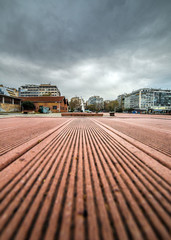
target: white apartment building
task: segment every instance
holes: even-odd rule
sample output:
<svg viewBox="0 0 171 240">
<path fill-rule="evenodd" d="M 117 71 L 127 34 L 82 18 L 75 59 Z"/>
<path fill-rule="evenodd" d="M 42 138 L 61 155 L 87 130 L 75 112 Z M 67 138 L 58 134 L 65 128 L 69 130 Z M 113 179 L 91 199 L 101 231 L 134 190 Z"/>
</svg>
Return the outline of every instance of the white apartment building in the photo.
<svg viewBox="0 0 171 240">
<path fill-rule="evenodd" d="M 171 110 L 171 90 L 154 89 L 148 88 L 144 88 L 131 92 L 133 93 L 127 94 L 125 95 L 124 104 L 124 109 L 132 109 L 147 110 L 151 109 L 165 110 Z"/>
<path fill-rule="evenodd" d="M 25 85 L 20 87 L 19 90 L 19 96 L 24 97 L 29 97 L 46 96 L 61 96 L 61 94 L 58 88 L 57 87 L 57 86 L 49 84 L 42 84 L 38 85 Z"/>
</svg>

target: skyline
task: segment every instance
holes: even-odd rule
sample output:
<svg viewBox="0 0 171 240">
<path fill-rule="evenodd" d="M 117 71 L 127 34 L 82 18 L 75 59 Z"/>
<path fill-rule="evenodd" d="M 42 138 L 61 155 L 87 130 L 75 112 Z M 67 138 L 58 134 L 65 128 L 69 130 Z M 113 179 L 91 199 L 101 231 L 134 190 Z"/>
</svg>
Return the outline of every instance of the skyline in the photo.
<svg viewBox="0 0 171 240">
<path fill-rule="evenodd" d="M 81 96 L 85 99 L 93 95 L 98 95 L 106 99 L 115 99 L 119 94 L 128 93 L 140 88 L 154 88 L 171 89 L 171 34 L 170 30 L 171 22 L 171 1 L 167 0 L 150 0 L 146 2 L 142 0 L 137 1 L 133 0 L 98 1 L 94 0 L 90 2 L 81 0 L 71 2 L 67 0 L 61 1 L 57 1 L 53 0 L 49 1 L 32 1 L 27 2 L 16 0 L 12 1 L 4 0 L 0 0 L 0 83 L 9 87 L 17 87 L 27 84 L 34 84 L 49 83 L 57 85 L 62 94 L 69 98 L 76 96 Z"/>
<path fill-rule="evenodd" d="M 134 89 L 130 92 L 121 93 L 120 95 L 116 95 L 118 96 L 114 99 L 115 98 L 111 99 L 105 99 L 102 97 L 104 101 L 114 101 L 118 99 L 116 98 L 122 95 L 128 96 L 129 95 L 140 90 L 150 89 L 152 90 L 167 91 L 171 91 L 171 89 L 155 88 L 141 88 L 139 89 Z M 78 95 L 71 96 L 70 98 L 66 98 L 66 96 L 65 95 L 61 95 L 59 96 L 63 96 L 70 101 L 73 98 L 77 98 L 82 99 L 86 101 L 87 101 L 92 97 L 98 97 L 102 98 L 101 97 L 100 95 L 96 95 L 88 96 L 87 100 L 86 98 L 85 100 L 82 96 Z M 43 83 L 39 85 L 33 84 L 32 84 L 33 86 L 48 85 L 50 84 L 43 84 Z M 13 88 L 18 91 L 19 91 L 19 88 L 11 87 L 12 90 Z M 8 86 L 6 86 L 2 85 L 4 87 L 8 88 Z M 27 84 L 24 86 L 28 85 L 30 84 Z M 59 89 L 58 89 L 59 91 L 61 90 Z M 30 96 L 33 97 L 35 96 Z M 22 87 L 21 85 L 20 87 Z M 18 97 L 20 97 L 19 95 Z M 39 97 L 41 97 L 40 95 Z M 54 97 L 56 97 L 55 95 Z M 0 84 L 1 85 L 1 82 Z M 52 96 L 53 98 L 53 95 Z"/>
</svg>

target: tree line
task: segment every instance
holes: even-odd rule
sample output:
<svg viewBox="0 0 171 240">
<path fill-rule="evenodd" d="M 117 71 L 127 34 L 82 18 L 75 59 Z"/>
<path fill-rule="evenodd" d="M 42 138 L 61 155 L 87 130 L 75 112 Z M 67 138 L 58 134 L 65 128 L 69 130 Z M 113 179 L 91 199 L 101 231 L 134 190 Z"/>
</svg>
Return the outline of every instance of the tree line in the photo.
<svg viewBox="0 0 171 240">
<path fill-rule="evenodd" d="M 105 102 L 104 100 L 104 104 L 98 103 L 89 105 L 85 104 L 85 110 L 90 110 L 88 111 L 97 112 L 102 111 L 109 112 L 118 110 L 118 107 L 119 105 L 117 100 L 111 100 L 113 101 Z M 81 111 L 82 107 L 81 109 L 81 104 L 80 100 L 76 99 L 72 100 L 71 98 L 71 101 L 69 103 L 69 107 L 70 111 Z"/>
</svg>

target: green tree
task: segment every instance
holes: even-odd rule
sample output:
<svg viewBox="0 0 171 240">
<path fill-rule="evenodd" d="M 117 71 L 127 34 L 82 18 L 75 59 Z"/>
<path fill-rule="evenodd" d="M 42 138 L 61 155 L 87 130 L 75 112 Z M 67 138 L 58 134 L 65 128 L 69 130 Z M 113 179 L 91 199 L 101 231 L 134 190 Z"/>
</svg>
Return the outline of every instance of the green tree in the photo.
<svg viewBox="0 0 171 240">
<path fill-rule="evenodd" d="M 33 102 L 29 101 L 24 101 L 23 103 L 22 101 L 22 106 L 23 110 L 35 110 L 35 106 Z"/>
<path fill-rule="evenodd" d="M 87 104 L 86 109 L 94 112 L 98 112 L 103 110 L 104 108 L 103 104 L 101 103 L 98 103 L 94 104 L 88 105 Z"/>
<path fill-rule="evenodd" d="M 119 105 L 117 100 L 113 100 L 115 101 L 110 101 L 109 103 L 105 103 L 104 106 L 104 110 L 108 112 L 113 111 L 115 111 L 118 107 Z"/>
<path fill-rule="evenodd" d="M 88 106 L 87 104 L 86 109 L 91 111 L 94 112 L 96 111 L 96 106 L 93 104 L 89 105 Z"/>
<path fill-rule="evenodd" d="M 71 100 L 69 103 L 69 107 L 71 111 L 72 111 L 76 110 L 81 111 L 81 105 L 79 100 Z"/>
</svg>

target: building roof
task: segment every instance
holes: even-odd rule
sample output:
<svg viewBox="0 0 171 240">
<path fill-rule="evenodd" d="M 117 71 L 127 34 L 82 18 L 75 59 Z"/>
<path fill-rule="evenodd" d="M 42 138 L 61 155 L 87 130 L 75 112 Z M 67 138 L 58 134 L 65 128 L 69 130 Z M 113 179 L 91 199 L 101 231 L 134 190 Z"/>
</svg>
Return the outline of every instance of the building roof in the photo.
<svg viewBox="0 0 171 240">
<path fill-rule="evenodd" d="M 0 94 L 0 97 L 5 97 L 15 99 L 21 100 L 21 98 L 14 96 L 4 95 L 6 94 Z"/>
<path fill-rule="evenodd" d="M 46 87 L 58 87 L 56 85 L 46 84 L 40 84 L 39 87 L 45 86 Z"/>
<path fill-rule="evenodd" d="M 23 101 L 39 102 L 60 102 L 64 101 L 65 104 L 67 104 L 67 99 L 66 101 L 65 96 L 40 96 L 36 97 L 21 97 L 19 98 Z"/>
</svg>

